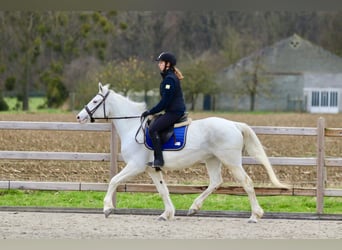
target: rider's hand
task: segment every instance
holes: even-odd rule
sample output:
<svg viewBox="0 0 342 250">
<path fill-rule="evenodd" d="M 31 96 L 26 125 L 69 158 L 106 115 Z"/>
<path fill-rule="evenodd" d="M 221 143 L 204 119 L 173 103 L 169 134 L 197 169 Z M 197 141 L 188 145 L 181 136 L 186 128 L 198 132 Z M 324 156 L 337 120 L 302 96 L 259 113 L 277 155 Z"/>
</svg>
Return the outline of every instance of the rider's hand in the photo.
<svg viewBox="0 0 342 250">
<path fill-rule="evenodd" d="M 150 115 L 149 111 L 144 111 L 141 116 L 144 118 L 148 116 L 149 115 Z"/>
</svg>

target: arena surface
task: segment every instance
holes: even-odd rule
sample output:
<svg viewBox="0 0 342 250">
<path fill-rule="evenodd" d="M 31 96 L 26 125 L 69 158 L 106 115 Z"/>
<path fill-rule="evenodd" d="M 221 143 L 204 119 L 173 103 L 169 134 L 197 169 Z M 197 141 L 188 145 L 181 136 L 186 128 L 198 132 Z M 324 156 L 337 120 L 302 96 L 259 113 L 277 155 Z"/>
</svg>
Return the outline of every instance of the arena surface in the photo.
<svg viewBox="0 0 342 250">
<path fill-rule="evenodd" d="M 176 216 L 174 220 L 170 221 L 158 221 L 157 216 L 112 214 L 109 218 L 105 219 L 102 214 L 30 212 L 14 212 L 2 211 L 0 214 L 0 239 L 342 239 L 342 220 L 305 220 L 271 219 L 262 219 L 256 224 L 247 223 L 247 218 L 242 218 L 192 217 Z"/>
</svg>

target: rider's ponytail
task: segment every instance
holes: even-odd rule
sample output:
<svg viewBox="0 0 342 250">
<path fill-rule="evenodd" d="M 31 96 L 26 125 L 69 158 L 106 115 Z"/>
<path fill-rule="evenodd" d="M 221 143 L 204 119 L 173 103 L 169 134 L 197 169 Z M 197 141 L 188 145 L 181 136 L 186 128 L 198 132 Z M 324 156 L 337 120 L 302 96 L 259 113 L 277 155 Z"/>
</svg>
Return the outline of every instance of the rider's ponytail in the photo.
<svg viewBox="0 0 342 250">
<path fill-rule="evenodd" d="M 184 77 L 181 72 L 178 68 L 174 67 L 174 71 L 178 79 L 180 80 L 184 79 Z"/>
</svg>

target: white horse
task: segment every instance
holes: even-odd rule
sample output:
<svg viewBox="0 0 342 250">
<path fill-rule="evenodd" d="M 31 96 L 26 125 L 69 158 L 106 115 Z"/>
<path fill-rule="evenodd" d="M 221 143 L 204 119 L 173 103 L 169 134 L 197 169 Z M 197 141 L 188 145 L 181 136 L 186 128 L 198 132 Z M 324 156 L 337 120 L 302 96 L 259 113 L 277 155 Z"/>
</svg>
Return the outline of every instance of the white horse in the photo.
<svg viewBox="0 0 342 250">
<path fill-rule="evenodd" d="M 185 147 L 179 151 L 163 151 L 165 164 L 161 169 L 170 170 L 181 169 L 192 166 L 197 163 L 204 162 L 209 175 L 210 183 L 207 189 L 197 197 L 189 209 L 188 215 L 193 215 L 201 208 L 204 201 L 212 192 L 219 188 L 223 181 L 221 174 L 221 165 L 228 167 L 236 180 L 241 184 L 248 195 L 251 206 L 251 216 L 248 222 L 255 222 L 263 216 L 263 210 L 258 203 L 252 181 L 245 171 L 242 166 L 242 153 L 244 146 L 250 156 L 254 157 L 264 165 L 271 180 L 274 185 L 281 188 L 289 188 L 278 180 L 259 140 L 254 132 L 247 124 L 214 117 L 194 121 L 189 125 Z M 121 153 L 126 165 L 122 170 L 111 179 L 104 200 L 104 213 L 107 218 L 113 211 L 112 196 L 119 184 L 147 170 L 164 202 L 165 210 L 157 219 L 164 220 L 174 219 L 175 209 L 169 195 L 169 191 L 162 175 L 162 171 L 158 171 L 145 164 L 153 159 L 153 151 L 146 148 L 144 144 L 137 142 L 143 140 L 143 133 L 139 133 L 139 140 L 135 139 L 136 133 L 141 125 L 140 114 L 147 109 L 145 103 L 134 102 L 109 89 L 109 85 L 104 86 L 99 82 L 99 92 L 85 107 L 77 116 L 78 122 L 83 123 L 99 118 L 111 118 L 121 140 Z"/>
</svg>

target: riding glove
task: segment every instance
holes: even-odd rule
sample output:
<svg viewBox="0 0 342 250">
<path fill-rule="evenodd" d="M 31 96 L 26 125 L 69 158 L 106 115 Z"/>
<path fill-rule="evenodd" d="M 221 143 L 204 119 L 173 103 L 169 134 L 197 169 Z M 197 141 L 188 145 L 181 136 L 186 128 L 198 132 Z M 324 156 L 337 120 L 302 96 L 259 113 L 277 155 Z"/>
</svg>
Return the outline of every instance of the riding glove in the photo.
<svg viewBox="0 0 342 250">
<path fill-rule="evenodd" d="M 141 116 L 144 118 L 148 116 L 149 114 L 150 116 L 150 112 L 148 111 L 144 111 Z"/>
</svg>

